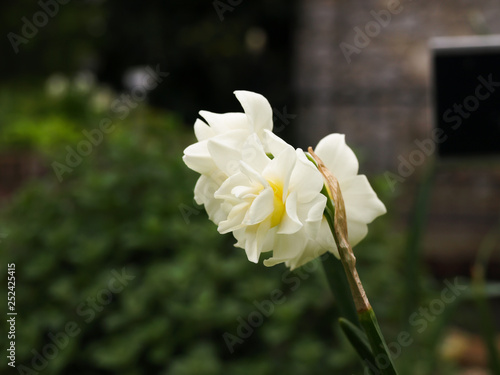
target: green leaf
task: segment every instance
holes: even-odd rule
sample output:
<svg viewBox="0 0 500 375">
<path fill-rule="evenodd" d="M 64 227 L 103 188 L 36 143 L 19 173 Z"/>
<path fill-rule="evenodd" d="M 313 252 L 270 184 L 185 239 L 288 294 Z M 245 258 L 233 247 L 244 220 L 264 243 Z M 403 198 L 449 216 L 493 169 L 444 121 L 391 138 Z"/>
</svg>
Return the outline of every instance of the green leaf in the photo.
<svg viewBox="0 0 500 375">
<path fill-rule="evenodd" d="M 379 374 L 384 375 L 397 375 L 394 365 L 391 358 L 390 353 L 380 329 L 373 308 L 368 310 L 358 312 L 358 314 L 361 325 L 366 333 L 368 340 L 373 351 L 373 354 L 376 360 L 377 366 L 380 369 Z"/>
<path fill-rule="evenodd" d="M 366 335 L 363 331 L 353 324 L 346 319 L 342 318 L 339 318 L 339 324 L 342 330 L 359 356 L 363 363 L 367 364 L 371 375 L 376 373 L 371 370 L 373 369 L 377 369 L 375 358 L 370 348 Z"/>
</svg>

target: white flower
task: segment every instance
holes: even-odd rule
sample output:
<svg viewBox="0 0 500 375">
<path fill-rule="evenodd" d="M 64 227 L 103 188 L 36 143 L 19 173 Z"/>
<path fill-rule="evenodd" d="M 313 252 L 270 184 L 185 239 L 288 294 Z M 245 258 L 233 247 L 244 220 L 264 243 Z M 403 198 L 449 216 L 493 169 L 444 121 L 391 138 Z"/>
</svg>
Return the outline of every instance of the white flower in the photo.
<svg viewBox="0 0 500 375">
<path fill-rule="evenodd" d="M 300 256 L 306 245 L 310 235 L 318 232 L 320 227 L 327 198 L 320 193 L 323 186 L 323 179 L 314 165 L 307 158 L 302 150 L 295 150 L 273 134 L 267 131 L 264 139 L 273 156 L 272 160 L 265 152 L 264 148 L 256 135 L 251 136 L 247 144 L 247 148 L 253 150 L 253 157 L 240 162 L 240 171 L 227 179 L 216 192 L 214 198 L 223 201 L 222 207 L 226 215 L 226 219 L 220 222 L 218 228 L 220 233 L 232 232 L 238 241 L 236 246 L 244 248 L 250 261 L 257 262 L 261 253 L 272 250 L 275 263 Z"/>
<path fill-rule="evenodd" d="M 272 109 L 268 101 L 262 95 L 246 91 L 235 91 L 235 95 L 246 113 L 230 113 L 218 114 L 206 111 L 200 111 L 200 115 L 207 121 L 196 120 L 194 127 L 195 134 L 198 142 L 185 149 L 183 159 L 188 167 L 201 174 L 195 187 L 195 199 L 198 204 L 203 204 L 211 220 L 217 224 L 224 219 L 224 214 L 221 210 L 221 200 L 214 200 L 214 193 L 229 176 L 237 172 L 239 167 L 239 162 L 246 155 L 242 155 L 242 149 L 249 136 L 255 133 L 260 140 L 264 138 L 265 131 L 271 131 L 273 126 L 272 121 Z"/>
<path fill-rule="evenodd" d="M 359 164 L 354 152 L 346 145 L 344 134 L 331 134 L 322 139 L 315 148 L 315 153 L 321 158 L 325 165 L 338 180 L 344 201 L 346 212 L 349 241 L 352 247 L 359 243 L 366 235 L 368 231 L 367 224 L 386 212 L 385 206 L 379 199 L 364 175 L 358 175 Z M 328 251 L 339 257 L 338 250 L 327 222 L 324 217 L 317 238 L 310 238 L 307 245 L 299 256 L 286 260 L 286 265 L 293 269 L 302 265 Z"/>
<path fill-rule="evenodd" d="M 323 214 L 327 199 L 321 193 L 324 183 L 321 173 L 300 148 L 296 150 L 272 133 L 272 108 L 262 95 L 244 91 L 236 91 L 235 95 L 243 106 L 245 113 L 216 114 L 204 111 L 199 113 L 207 122 L 197 120 L 194 126 L 198 142 L 185 149 L 183 159 L 188 166 L 201 175 L 195 187 L 195 201 L 204 205 L 209 217 L 218 227 L 220 233 L 232 232 L 237 240 L 236 246 L 245 249 L 248 259 L 257 263 L 262 253 L 272 251 L 272 256 L 263 262 L 268 266 L 284 263 L 293 270 L 328 251 L 339 255 L 328 224 Z M 315 151 L 339 182 L 345 204 L 349 239 L 353 247 L 367 234 L 367 224 L 386 211 L 364 175 L 358 175 L 358 161 L 352 150 L 345 144 L 344 135 L 332 134 L 321 140 Z"/>
</svg>

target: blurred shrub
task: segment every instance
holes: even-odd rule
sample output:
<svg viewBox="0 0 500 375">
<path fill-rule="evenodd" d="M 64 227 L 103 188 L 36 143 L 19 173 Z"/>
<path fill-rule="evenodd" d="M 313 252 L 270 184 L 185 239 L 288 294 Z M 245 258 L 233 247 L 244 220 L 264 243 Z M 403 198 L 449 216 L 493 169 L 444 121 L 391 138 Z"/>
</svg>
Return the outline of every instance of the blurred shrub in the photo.
<svg viewBox="0 0 500 375">
<path fill-rule="evenodd" d="M 0 90 L 0 122 L 1 126 L 0 151 L 22 149 L 26 151 L 36 151 L 53 157 L 57 152 L 65 152 L 64 147 L 70 145 L 74 147 L 80 140 L 85 139 L 82 134 L 82 130 L 90 130 L 99 126 L 99 122 L 104 118 L 110 117 L 116 120 L 116 115 L 109 110 L 110 106 L 117 94 L 105 86 L 97 85 L 95 79 L 91 73 L 80 73 L 69 77 L 59 74 L 52 75 L 45 81 L 45 87 L 4 86 Z"/>
<path fill-rule="evenodd" d="M 232 236 L 220 236 L 202 209 L 192 201 L 196 175 L 181 162 L 182 149 L 194 140 L 190 131 L 188 135 L 174 115 L 139 106 L 123 121 L 114 119 L 115 129 L 59 183 L 51 167 L 53 160 L 64 161 L 67 146 L 74 147 L 82 138 L 82 129 L 93 129 L 106 113 L 91 109 L 88 94 L 75 94 L 70 90 L 59 99 L 45 97 L 39 93 L 18 96 L 3 113 L 3 120 L 10 118 L 0 148 L 7 150 L 21 143 L 28 150 L 39 152 L 41 162 L 46 168 L 46 177 L 27 185 L 14 196 L 8 209 L 1 213 L 0 230 L 8 236 L 1 242 L 0 264 L 16 263 L 16 360 L 26 374 L 169 374 L 174 375 L 227 374 L 321 374 L 336 370 L 361 372 L 354 353 L 336 329 L 335 306 L 317 261 L 291 274 L 283 267 L 268 268 L 248 262 L 243 250 L 234 248 Z M 361 248 L 360 263 L 379 263 L 392 268 L 384 231 L 387 224 L 382 220 Z M 392 283 L 393 274 L 378 269 L 367 276 L 368 289 L 380 291 Z M 7 341 L 0 340 L 0 348 L 5 354 Z M 23 105 L 25 112 L 16 112 Z"/>
</svg>

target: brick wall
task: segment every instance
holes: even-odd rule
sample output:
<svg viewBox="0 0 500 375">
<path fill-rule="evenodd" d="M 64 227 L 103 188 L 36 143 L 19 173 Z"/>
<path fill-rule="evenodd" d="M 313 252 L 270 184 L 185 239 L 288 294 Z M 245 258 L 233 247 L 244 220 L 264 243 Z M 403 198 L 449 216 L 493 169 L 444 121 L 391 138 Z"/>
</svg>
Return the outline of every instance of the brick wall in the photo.
<svg viewBox="0 0 500 375">
<path fill-rule="evenodd" d="M 320 137 L 332 132 L 345 133 L 348 142 L 361 156 L 361 172 L 369 174 L 391 172 L 397 173 L 400 156 L 406 159 L 415 148 L 415 140 L 428 138 L 432 129 L 431 64 L 428 44 L 431 37 L 471 35 L 486 33 L 500 33 L 500 5 L 497 1 L 477 0 L 444 0 L 392 1 L 302 0 L 298 6 L 297 41 L 294 85 L 298 102 L 297 137 L 303 143 L 298 146 L 314 145 Z M 485 161 L 477 166 L 438 164 L 425 243 L 426 254 L 430 261 L 441 264 L 443 259 L 453 262 L 470 262 L 477 250 L 483 237 L 496 223 L 500 213 L 499 191 L 500 181 L 500 163 Z M 410 212 L 415 190 L 423 165 L 419 165 L 405 181 L 397 184 L 402 189 L 401 214 L 404 219 Z M 368 40 L 361 38 L 359 30 L 368 36 Z"/>
</svg>

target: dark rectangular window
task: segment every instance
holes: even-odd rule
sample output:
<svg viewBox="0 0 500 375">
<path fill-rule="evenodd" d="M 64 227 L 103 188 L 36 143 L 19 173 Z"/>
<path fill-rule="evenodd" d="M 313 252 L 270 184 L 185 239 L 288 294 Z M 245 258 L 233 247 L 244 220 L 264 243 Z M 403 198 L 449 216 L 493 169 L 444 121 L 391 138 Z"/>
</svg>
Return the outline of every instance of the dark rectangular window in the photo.
<svg viewBox="0 0 500 375">
<path fill-rule="evenodd" d="M 438 145 L 439 155 L 443 157 L 500 155 L 500 36 L 479 37 L 436 38 L 432 43 L 432 47 L 435 125 L 447 135 L 446 140 Z"/>
</svg>

